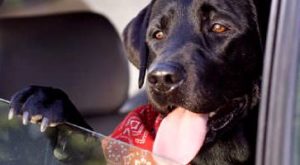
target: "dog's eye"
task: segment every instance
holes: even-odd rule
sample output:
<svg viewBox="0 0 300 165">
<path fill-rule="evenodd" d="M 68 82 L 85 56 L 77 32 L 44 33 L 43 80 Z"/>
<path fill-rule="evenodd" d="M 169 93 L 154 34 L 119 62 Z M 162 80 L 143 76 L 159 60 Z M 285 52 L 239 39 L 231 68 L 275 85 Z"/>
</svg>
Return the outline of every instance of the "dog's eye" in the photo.
<svg viewBox="0 0 300 165">
<path fill-rule="evenodd" d="M 153 35 L 153 38 L 157 40 L 161 40 L 165 38 L 165 36 L 164 32 L 160 31 L 156 31 Z"/>
<path fill-rule="evenodd" d="M 212 32 L 218 33 L 222 33 L 228 31 L 226 30 L 230 30 L 225 26 L 217 23 L 213 25 L 211 29 Z"/>
</svg>

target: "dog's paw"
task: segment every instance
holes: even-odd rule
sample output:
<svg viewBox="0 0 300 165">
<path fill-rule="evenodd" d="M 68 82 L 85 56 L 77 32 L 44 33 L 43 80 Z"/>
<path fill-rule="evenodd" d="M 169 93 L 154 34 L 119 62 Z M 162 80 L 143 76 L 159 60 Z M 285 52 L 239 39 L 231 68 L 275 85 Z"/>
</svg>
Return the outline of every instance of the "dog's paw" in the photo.
<svg viewBox="0 0 300 165">
<path fill-rule="evenodd" d="M 40 128 L 41 132 L 45 131 L 48 126 L 53 127 L 61 123 L 68 121 L 69 116 L 73 114 L 77 111 L 75 107 L 64 92 L 60 90 L 48 87 L 31 86 L 19 91 L 12 96 L 10 104 L 10 108 L 8 118 L 11 119 L 15 116 L 22 116 L 22 121 L 25 126 L 28 122 L 35 123 L 42 123 Z"/>
</svg>

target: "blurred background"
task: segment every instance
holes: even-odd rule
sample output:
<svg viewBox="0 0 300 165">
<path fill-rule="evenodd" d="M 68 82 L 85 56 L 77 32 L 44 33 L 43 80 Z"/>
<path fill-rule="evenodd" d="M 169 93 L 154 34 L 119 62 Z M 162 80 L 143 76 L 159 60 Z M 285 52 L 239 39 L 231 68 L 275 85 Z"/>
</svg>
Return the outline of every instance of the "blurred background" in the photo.
<svg viewBox="0 0 300 165">
<path fill-rule="evenodd" d="M 150 0 L 1 0 L 3 4 L 0 13 L 1 17 L 9 16 L 22 17 L 38 16 L 50 14 L 56 14 L 61 13 L 72 12 L 85 11 L 85 10 L 97 13 L 104 16 L 111 22 L 118 32 L 121 38 L 122 31 L 125 27 L 130 21 L 133 18 L 138 14 L 138 12 L 150 2 Z M 130 82 L 129 95 L 131 96 L 137 93 L 138 89 L 137 84 L 137 80 L 138 74 L 136 68 L 130 65 Z"/>
<path fill-rule="evenodd" d="M 49 86 L 61 89 L 65 91 L 90 124 L 95 130 L 108 135 L 112 130 L 123 118 L 129 111 L 140 105 L 148 103 L 144 90 L 138 90 L 138 70 L 129 64 L 122 46 L 122 32 L 125 27 L 150 0 L 2 0 L 0 10 L 0 98 L 9 99 L 14 93 L 23 88 L 30 85 Z"/>
</svg>

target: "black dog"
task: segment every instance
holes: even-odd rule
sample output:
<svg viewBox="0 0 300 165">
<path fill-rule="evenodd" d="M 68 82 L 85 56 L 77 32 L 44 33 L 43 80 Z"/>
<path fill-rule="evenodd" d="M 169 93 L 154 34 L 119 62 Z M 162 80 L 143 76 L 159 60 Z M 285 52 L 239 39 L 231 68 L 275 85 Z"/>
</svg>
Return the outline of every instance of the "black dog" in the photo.
<svg viewBox="0 0 300 165">
<path fill-rule="evenodd" d="M 148 67 L 147 90 L 151 102 L 163 115 L 168 116 L 176 107 L 181 107 L 190 112 L 208 116 L 205 126 L 208 131 L 204 136 L 204 140 L 190 164 L 254 164 L 257 118 L 263 58 L 263 43 L 264 43 L 269 2 L 260 0 L 168 0 L 153 0 L 126 28 L 124 34 L 124 43 L 131 62 L 140 69 L 140 79 L 139 86 L 143 85 L 146 70 Z M 56 89 L 33 86 L 19 92 L 12 97 L 10 116 L 17 114 L 23 114 L 23 119 L 25 123 L 29 120 L 33 122 L 42 122 L 42 131 L 47 126 L 66 121 L 75 123 L 85 127 L 89 127 L 84 121 L 72 103 L 62 91 Z M 195 130 L 199 126 L 195 125 Z"/>
</svg>

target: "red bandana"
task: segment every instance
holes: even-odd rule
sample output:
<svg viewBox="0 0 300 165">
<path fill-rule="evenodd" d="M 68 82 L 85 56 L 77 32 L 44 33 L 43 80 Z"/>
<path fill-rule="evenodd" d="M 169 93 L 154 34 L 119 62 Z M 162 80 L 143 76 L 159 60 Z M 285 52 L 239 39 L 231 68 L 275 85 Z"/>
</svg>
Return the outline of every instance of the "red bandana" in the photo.
<svg viewBox="0 0 300 165">
<path fill-rule="evenodd" d="M 155 111 L 151 105 L 146 105 L 140 107 L 129 113 L 123 121 L 118 125 L 114 131 L 110 136 L 112 140 L 110 138 L 106 138 L 102 140 L 102 146 L 106 160 L 108 164 L 160 164 L 164 161 L 164 164 L 171 164 L 166 160 L 159 158 L 158 162 L 158 157 L 154 158 L 151 152 L 146 152 L 137 148 L 131 146 L 135 146 L 149 151 L 152 151 L 154 140 L 159 126 L 163 118 Z M 112 139 L 116 139 L 132 145 L 130 146 L 126 145 Z"/>
<path fill-rule="evenodd" d="M 157 112 L 154 109 L 151 105 L 146 105 L 136 109 L 127 115 L 127 116 L 114 131 L 111 135 L 112 139 L 108 138 L 102 140 L 102 145 L 105 157 L 109 164 L 177 164 L 173 161 L 181 162 L 181 164 L 188 164 L 196 155 L 203 144 L 207 130 L 206 126 L 208 118 L 208 114 L 199 114 L 191 112 L 181 107 L 177 108 L 163 119 L 163 117 Z M 151 151 L 154 151 L 156 154 L 161 155 L 166 158 L 170 158 L 174 161 L 169 160 L 157 156 L 152 154 Z M 193 125 L 198 125 L 196 130 L 194 129 Z M 180 128 L 175 126 L 181 124 Z M 112 140 L 117 138 L 118 141 Z M 142 147 L 143 150 L 137 149 Z M 180 143 L 180 139 L 184 139 Z M 168 137 L 175 137 L 171 139 Z M 150 152 L 146 152 L 145 150 L 150 151 Z M 122 141 L 126 143 L 119 142 Z"/>
<path fill-rule="evenodd" d="M 159 114 L 159 113 L 155 111 L 151 105 L 146 105 L 140 107 L 129 113 L 125 119 L 118 125 L 114 131 L 110 136 L 115 139 L 119 140 L 146 150 L 152 151 L 152 148 L 156 133 L 160 124 L 162 120 L 162 118 Z"/>
</svg>

